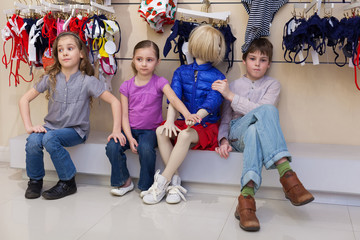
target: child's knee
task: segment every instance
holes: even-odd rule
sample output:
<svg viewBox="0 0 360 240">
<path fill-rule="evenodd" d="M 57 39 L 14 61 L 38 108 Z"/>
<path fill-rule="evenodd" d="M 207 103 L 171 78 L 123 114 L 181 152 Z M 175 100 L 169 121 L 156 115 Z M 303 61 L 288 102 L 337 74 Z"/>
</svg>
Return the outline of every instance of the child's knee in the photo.
<svg viewBox="0 0 360 240">
<path fill-rule="evenodd" d="M 56 149 L 56 146 L 60 144 L 58 140 L 56 134 L 55 136 L 54 131 L 47 131 L 49 132 L 45 133 L 42 139 L 42 144 L 48 152 L 50 152 L 55 149 Z"/>
<path fill-rule="evenodd" d="M 43 149 L 42 139 L 43 139 L 42 135 L 37 133 L 31 133 L 27 139 L 27 140 L 25 148 L 26 152 L 30 152 L 28 151 Z"/>
<path fill-rule="evenodd" d="M 165 132 L 166 130 L 164 126 L 159 126 L 156 130 L 156 136 L 159 137 L 164 137 L 168 138 L 167 137 L 165 134 Z"/>
<path fill-rule="evenodd" d="M 271 114 L 278 115 L 278 109 L 273 105 L 269 104 L 265 104 L 259 107 L 261 108 L 261 109 L 267 113 Z"/>
<path fill-rule="evenodd" d="M 110 139 L 110 140 L 107 144 L 105 148 L 106 150 L 106 154 L 108 155 L 114 152 L 118 152 L 121 151 L 120 142 L 115 143 L 114 139 Z"/>
<path fill-rule="evenodd" d="M 187 131 L 188 130 L 185 130 L 181 131 L 178 135 L 177 142 L 184 143 L 191 142 L 191 141 L 193 137 L 193 132 Z"/>
<path fill-rule="evenodd" d="M 246 141 L 250 138 L 252 138 L 256 136 L 257 132 L 256 126 L 253 124 L 249 126 L 245 132 L 244 139 Z"/>
<path fill-rule="evenodd" d="M 139 143 L 137 150 L 138 150 L 139 154 L 143 155 L 144 156 L 149 156 L 154 155 L 156 158 L 155 148 L 152 144 L 144 143 L 146 144 L 142 143 Z"/>
</svg>

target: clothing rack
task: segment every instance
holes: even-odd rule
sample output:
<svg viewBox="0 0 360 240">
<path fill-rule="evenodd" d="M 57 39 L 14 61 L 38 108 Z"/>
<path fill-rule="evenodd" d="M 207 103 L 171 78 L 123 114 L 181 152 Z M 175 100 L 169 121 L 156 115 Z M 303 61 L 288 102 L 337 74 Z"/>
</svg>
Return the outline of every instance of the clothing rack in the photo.
<svg viewBox="0 0 360 240">
<path fill-rule="evenodd" d="M 314 0 L 306 7 L 305 12 L 306 13 L 307 13 L 312 9 L 315 7 L 316 7 L 318 15 L 320 13 L 321 7 L 321 0 Z"/>
<path fill-rule="evenodd" d="M 343 10 L 346 10 L 344 11 L 348 10 L 355 9 L 360 7 L 360 2 L 356 2 L 358 3 L 353 3 L 349 5 L 344 7 Z"/>
<path fill-rule="evenodd" d="M 214 19 L 225 21 L 227 21 L 229 16 L 231 15 L 231 13 L 230 11 L 220 12 L 216 12 L 210 13 L 198 11 L 190 10 L 181 8 L 177 8 L 177 13 L 181 13 L 187 15 L 202 17 Z"/>
</svg>

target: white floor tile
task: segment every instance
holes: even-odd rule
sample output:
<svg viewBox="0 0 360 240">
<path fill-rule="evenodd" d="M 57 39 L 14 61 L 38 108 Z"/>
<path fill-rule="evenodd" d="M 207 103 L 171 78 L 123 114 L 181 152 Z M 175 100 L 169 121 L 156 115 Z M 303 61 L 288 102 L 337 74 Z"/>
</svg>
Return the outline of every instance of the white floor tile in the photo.
<svg viewBox="0 0 360 240">
<path fill-rule="evenodd" d="M 350 216 L 354 231 L 356 231 L 360 232 L 360 207 L 349 206 L 348 209 L 349 207 Z"/>
<path fill-rule="evenodd" d="M 80 238 L 81 240 L 100 239 L 115 239 L 120 237 L 123 239 L 161 239 L 167 240 L 186 239 L 217 239 L 224 225 L 234 201 L 229 197 L 206 196 L 205 194 L 201 196 L 197 196 L 199 199 L 189 196 L 187 202 L 182 202 L 176 205 L 169 205 L 164 201 L 155 205 L 145 205 L 137 194 L 133 192 L 124 197 L 123 205 L 117 207 L 105 217 L 88 232 Z M 212 205 L 213 211 L 210 210 Z"/>
<path fill-rule="evenodd" d="M 119 203 L 119 199 L 115 199 L 108 194 L 108 191 L 103 190 L 104 187 L 94 187 L 78 186 L 78 193 L 59 200 L 49 201 L 42 198 L 30 200 L 24 198 L 22 192 L 20 200 L 16 199 L 0 205 L 0 239 L 42 239 L 46 240 L 53 239 L 76 239 L 83 234 L 94 225 L 114 207 Z"/>
<path fill-rule="evenodd" d="M 272 239 L 281 240 L 340 240 L 355 240 L 354 233 L 351 231 L 342 231 L 324 228 L 305 227 L 295 226 L 285 226 L 278 224 L 266 225 L 262 224 L 259 232 L 246 232 L 241 229 L 236 223 L 231 222 L 231 224 L 227 224 L 224 228 L 220 237 L 219 240 L 239 239 L 254 240 Z"/>
<path fill-rule="evenodd" d="M 0 162 L 0 187 L 1 191 L 0 198 L 0 205 L 19 196 L 19 198 L 23 199 L 24 190 L 23 190 L 27 183 L 22 179 L 22 171 L 17 169 L 12 169 L 9 167 L 9 163 Z"/>
<path fill-rule="evenodd" d="M 354 239 L 354 237 L 351 224 L 346 206 L 318 204 L 312 203 L 299 207 L 294 207 L 287 201 L 283 201 L 264 199 L 256 199 L 257 209 L 257 216 L 260 222 L 261 228 L 259 233 L 248 233 L 240 229 L 238 220 L 233 215 L 230 215 L 222 233 L 220 239 L 230 239 L 230 235 L 235 239 L 241 236 L 252 237 L 248 239 L 264 239 L 265 236 L 269 236 L 269 239 L 339 239 L 340 235 L 344 239 Z M 329 238 L 316 238 L 313 236 L 326 236 Z M 235 207 L 231 210 L 235 212 Z"/>
<path fill-rule="evenodd" d="M 131 192 L 123 197 L 115 197 L 109 194 L 110 187 L 84 184 L 78 184 L 78 193 L 59 200 L 49 201 L 42 198 L 30 200 L 24 198 L 24 194 L 28 181 L 23 179 L 21 170 L 9 168 L 9 163 L 0 163 L 0 236 L 0 240 L 22 240 L 26 239 L 47 240 L 75 240 L 122 239 L 175 240 L 179 239 L 196 240 L 269 239 L 300 240 L 325 239 L 360 240 L 360 207 L 310 203 L 301 207 L 294 207 L 287 201 L 264 199 L 257 199 L 257 214 L 261 224 L 260 232 L 248 233 L 239 228 L 238 222 L 233 216 L 238 200 L 232 196 L 228 196 L 190 192 L 186 196 L 188 201 L 175 205 L 169 205 L 164 201 L 156 205 L 145 205 L 140 198 L 138 190 Z M 44 190 L 52 187 L 56 182 L 44 181 Z"/>
<path fill-rule="evenodd" d="M 354 233 L 355 237 L 356 240 L 360 240 L 360 232 L 355 231 Z"/>
<path fill-rule="evenodd" d="M 258 212 L 257 213 L 261 223 L 271 225 L 280 223 L 283 225 L 288 226 L 311 227 L 326 228 L 343 231 L 352 231 L 352 226 L 349 217 L 348 211 L 346 206 L 324 204 L 310 203 L 306 205 L 297 207 L 293 206 L 288 200 L 283 201 L 264 199 L 259 199 L 257 203 Z"/>
</svg>

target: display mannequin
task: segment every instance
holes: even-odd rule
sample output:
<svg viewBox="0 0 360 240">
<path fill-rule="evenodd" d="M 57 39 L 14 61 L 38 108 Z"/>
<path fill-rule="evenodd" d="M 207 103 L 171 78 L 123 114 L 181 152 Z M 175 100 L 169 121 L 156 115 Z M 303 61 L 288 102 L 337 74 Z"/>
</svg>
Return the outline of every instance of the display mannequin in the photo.
<svg viewBox="0 0 360 240">
<path fill-rule="evenodd" d="M 156 131 L 160 153 L 166 167 L 161 175 L 159 169 L 154 178 L 154 184 L 148 190 L 141 193 L 144 202 L 148 204 L 153 204 L 157 203 L 168 193 L 166 200 L 169 203 L 179 203 L 182 197 L 185 201 L 183 194 L 187 191 L 180 185 L 181 181 L 177 170 L 185 158 L 191 145 L 196 144 L 191 149 L 210 150 L 214 150 L 217 145 L 218 121 L 220 117 L 220 107 L 223 99 L 220 93 L 211 89 L 211 85 L 214 81 L 225 79 L 225 76 L 217 69 L 212 65 L 218 63 L 223 59 L 225 51 L 225 43 L 224 38 L 220 31 L 208 25 L 203 25 L 194 29 L 190 36 L 189 43 L 189 52 L 195 58 L 192 64 L 184 65 L 180 66 L 174 73 L 171 86 L 176 94 L 184 103 L 190 113 L 199 115 L 202 121 L 198 123 L 189 121 L 179 120 L 175 121 L 177 112 L 170 103 L 167 115 L 167 119 L 163 125 L 159 127 Z M 173 147 L 172 140 L 177 137 L 175 145 Z"/>
</svg>

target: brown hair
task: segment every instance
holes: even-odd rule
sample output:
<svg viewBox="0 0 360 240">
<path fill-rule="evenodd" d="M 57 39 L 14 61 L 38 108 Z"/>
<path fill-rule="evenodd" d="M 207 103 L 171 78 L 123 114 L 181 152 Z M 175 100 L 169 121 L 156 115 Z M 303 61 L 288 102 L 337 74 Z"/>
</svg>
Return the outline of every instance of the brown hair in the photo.
<svg viewBox="0 0 360 240">
<path fill-rule="evenodd" d="M 215 28 L 209 25 L 200 25 L 191 31 L 189 42 L 188 49 L 191 55 L 195 58 L 200 59 L 204 61 L 214 63 L 215 65 L 223 60 L 225 53 L 225 42 L 223 34 Z"/>
<path fill-rule="evenodd" d="M 136 51 L 136 50 L 144 48 L 153 48 L 155 55 L 157 59 L 158 60 L 160 56 L 159 52 L 159 48 L 156 43 L 150 40 L 143 40 L 136 44 L 133 51 L 133 58 L 134 58 Z M 131 64 L 132 69 L 135 74 L 137 74 L 137 71 L 133 62 Z"/>
<path fill-rule="evenodd" d="M 54 59 L 54 63 L 48 67 L 47 66 L 44 76 L 46 73 L 49 77 L 50 86 L 50 90 L 46 92 L 46 98 L 49 99 L 51 94 L 51 92 L 55 92 L 56 82 L 56 76 L 61 70 L 61 65 L 58 58 L 58 43 L 61 38 L 66 36 L 70 36 L 74 39 L 76 44 L 80 51 L 83 57 L 80 61 L 79 68 L 79 69 L 82 73 L 91 76 L 95 75 L 94 74 L 94 69 L 90 62 L 88 54 L 88 50 L 84 42 L 80 39 L 78 35 L 72 32 L 63 32 L 58 35 L 53 44 L 52 49 L 52 58 Z"/>
<path fill-rule="evenodd" d="M 246 58 L 249 53 L 253 53 L 260 50 L 261 54 L 268 56 L 270 63 L 272 60 L 273 50 L 273 46 L 271 42 L 268 39 L 264 38 L 260 38 L 253 40 L 245 53 L 243 54 L 242 58 L 245 62 L 246 60 Z"/>
</svg>

